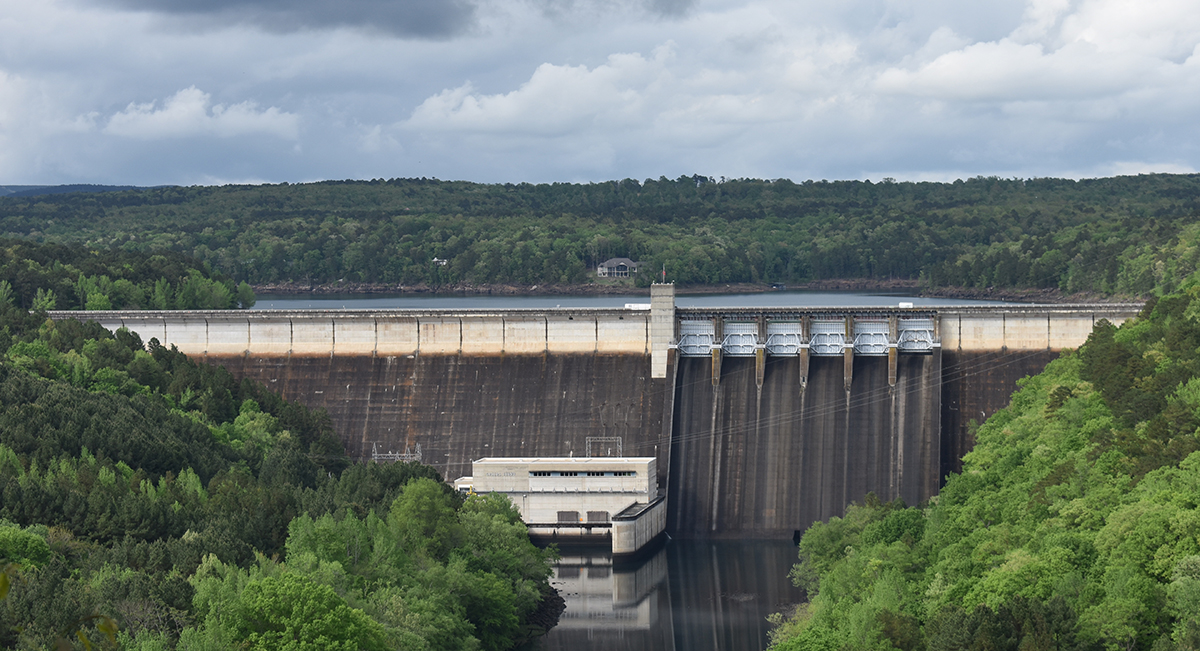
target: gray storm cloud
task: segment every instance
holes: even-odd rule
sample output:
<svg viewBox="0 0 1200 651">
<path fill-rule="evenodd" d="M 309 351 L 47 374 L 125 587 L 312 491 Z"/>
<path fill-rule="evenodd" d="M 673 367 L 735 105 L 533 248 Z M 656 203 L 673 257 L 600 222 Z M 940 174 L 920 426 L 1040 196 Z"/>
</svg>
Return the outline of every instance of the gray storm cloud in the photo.
<svg viewBox="0 0 1200 651">
<path fill-rule="evenodd" d="M 465 31 L 475 22 L 476 3 L 469 0 L 342 0 L 336 3 L 325 0 L 173 0 L 167 3 L 156 0 L 101 0 L 100 4 L 147 12 L 198 18 L 200 26 L 209 21 L 219 24 L 249 24 L 268 31 L 280 33 L 348 27 L 375 30 L 402 37 L 432 38 L 452 37 Z"/>
<path fill-rule="evenodd" d="M 175 0 L 168 2 L 157 0 L 95 0 L 96 4 L 194 19 L 194 26 L 245 24 L 276 33 L 343 28 L 351 28 L 380 32 L 398 37 L 441 39 L 454 37 L 469 31 L 476 23 L 481 2 L 477 0 L 343 0 L 336 2 L 320 0 Z M 532 0 L 545 12 L 552 15 L 576 10 L 581 7 L 627 9 L 630 5 L 655 16 L 680 17 L 694 6 L 694 0 Z"/>
</svg>

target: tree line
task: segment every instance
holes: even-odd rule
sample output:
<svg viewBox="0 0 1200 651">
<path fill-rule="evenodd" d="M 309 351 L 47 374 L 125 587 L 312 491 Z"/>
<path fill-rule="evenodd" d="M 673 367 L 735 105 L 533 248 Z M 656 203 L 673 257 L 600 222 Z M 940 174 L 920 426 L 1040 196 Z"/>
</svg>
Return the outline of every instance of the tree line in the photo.
<svg viewBox="0 0 1200 651">
<path fill-rule="evenodd" d="M 446 485 L 434 469 L 416 463 L 352 464 L 325 413 L 287 402 L 258 383 L 235 379 L 224 369 L 194 362 L 181 353 L 127 331 L 111 332 L 90 321 L 46 319 L 45 313 L 19 307 L 45 287 L 11 286 L 12 300 L 0 303 L 0 647 L 19 649 L 69 648 L 176 649 L 509 649 L 554 625 L 556 599 L 547 581 L 555 551 L 534 548 L 514 506 L 500 496 L 465 498 Z"/>
<path fill-rule="evenodd" d="M 183 254 L 165 251 L 150 255 L 117 249 L 99 250 L 80 245 L 42 244 L 16 239 L 0 239 L 0 302 L 31 310 L 186 309 L 227 309 L 252 307 L 255 302 L 254 292 L 246 282 L 238 283 L 221 274 L 212 272 L 207 265 Z"/>
<path fill-rule="evenodd" d="M 218 274 L 249 283 L 354 281 L 439 287 L 460 283 L 586 283 L 598 263 L 613 256 L 630 257 L 667 272 L 667 279 L 686 284 L 742 282 L 790 283 L 832 279 L 907 279 L 933 286 L 1042 288 L 1133 294 L 1174 287 L 1198 259 L 1200 175 L 1150 175 L 1083 180 L 974 178 L 951 183 L 718 179 L 696 176 L 581 184 L 487 184 L 410 179 L 246 186 L 161 188 L 123 192 L 0 198 L 0 234 L 38 241 L 79 243 L 100 249 L 153 254 L 168 251 L 195 256 Z"/>
</svg>

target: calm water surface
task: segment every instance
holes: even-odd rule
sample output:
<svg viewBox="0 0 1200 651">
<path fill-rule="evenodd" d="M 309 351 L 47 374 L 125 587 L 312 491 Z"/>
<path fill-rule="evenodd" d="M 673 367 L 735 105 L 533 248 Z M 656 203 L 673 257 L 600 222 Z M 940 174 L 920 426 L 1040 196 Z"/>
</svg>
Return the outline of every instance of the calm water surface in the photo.
<svg viewBox="0 0 1200 651">
<path fill-rule="evenodd" d="M 306 294 L 259 294 L 255 309 L 279 309 L 487 309 L 580 307 L 587 308 L 622 307 L 628 303 L 649 303 L 649 295 L 573 296 L 518 296 L 345 294 L 314 295 Z M 996 301 L 963 300 L 852 292 L 773 291 L 747 294 L 681 294 L 676 296 L 676 305 L 680 307 L 861 307 L 894 306 L 901 302 L 910 302 L 917 306 L 942 306 L 988 304 L 1013 304 Z"/>
<path fill-rule="evenodd" d="M 650 558 L 631 567 L 613 566 L 609 555 L 601 551 L 591 554 L 565 550 L 551 582 L 566 599 L 566 608 L 557 627 L 525 649 L 530 651 L 609 650 L 649 651 L 759 651 L 767 646 L 769 625 L 765 617 L 800 603 L 805 595 L 786 578 L 796 559 L 796 547 L 789 541 L 759 540 L 755 541 L 671 541 Z"/>
</svg>

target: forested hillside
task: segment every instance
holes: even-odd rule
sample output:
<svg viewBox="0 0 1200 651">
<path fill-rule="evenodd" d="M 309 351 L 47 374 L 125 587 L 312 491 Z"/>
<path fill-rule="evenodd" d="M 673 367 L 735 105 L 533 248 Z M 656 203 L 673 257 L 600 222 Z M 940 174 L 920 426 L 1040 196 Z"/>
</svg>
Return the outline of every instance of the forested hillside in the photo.
<svg viewBox="0 0 1200 651">
<path fill-rule="evenodd" d="M 121 192 L 0 198 L 0 234 L 43 241 L 76 242 L 126 251 L 187 253 L 233 279 L 254 284 L 288 281 L 326 283 L 342 281 L 439 286 L 457 283 L 581 283 L 600 261 L 619 255 L 643 261 L 679 283 L 798 282 L 827 279 L 917 279 L 934 286 L 1042 288 L 1144 294 L 1159 286 L 1171 289 L 1200 259 L 1200 175 L 1147 175 L 1087 180 L 978 178 L 950 183 L 715 180 L 704 177 L 585 184 L 489 185 L 421 179 L 293 185 L 166 188 Z"/>
<path fill-rule="evenodd" d="M 90 648 L 219 650 L 230 649 L 507 649 L 552 624 L 556 616 L 547 581 L 552 553 L 533 547 L 515 509 L 506 499 L 473 497 L 464 501 L 431 468 L 417 464 L 351 464 L 325 415 L 288 402 L 263 387 L 124 331 L 112 333 L 92 323 L 48 320 L 19 306 L 30 302 L 29 287 L 0 284 L 10 295 L 0 306 L 0 648 Z M 164 268 L 170 263 L 122 253 L 134 279 L 145 280 L 138 270 Z M 92 267 L 74 259 L 69 263 L 89 272 L 126 266 Z"/>
<path fill-rule="evenodd" d="M 952 476 L 933 503 L 914 508 L 868 499 L 842 517 L 812 527 L 802 537 L 794 579 L 808 590 L 811 601 L 774 632 L 774 650 L 891 649 L 967 650 L 1102 649 L 1178 651 L 1200 649 L 1200 285 L 1193 279 L 1183 290 L 1150 301 L 1141 317 L 1118 328 L 1101 321 L 1086 344 L 1022 383 L 1010 406 L 979 427 L 975 449 L 965 457 L 962 475 Z"/>
<path fill-rule="evenodd" d="M 146 254 L 116 249 L 100 251 L 79 245 L 43 244 L 13 239 L 0 239 L 0 303 L 33 310 L 178 309 L 224 309 L 252 307 L 256 300 L 252 289 L 244 282 L 236 285 L 228 277 L 213 273 L 208 266 L 186 255 L 168 251 Z"/>
</svg>

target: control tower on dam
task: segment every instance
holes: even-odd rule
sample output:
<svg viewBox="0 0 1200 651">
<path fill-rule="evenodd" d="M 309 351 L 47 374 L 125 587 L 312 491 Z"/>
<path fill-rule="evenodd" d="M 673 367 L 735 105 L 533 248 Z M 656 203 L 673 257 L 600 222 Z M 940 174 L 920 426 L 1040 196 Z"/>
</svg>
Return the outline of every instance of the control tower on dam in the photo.
<svg viewBox="0 0 1200 651">
<path fill-rule="evenodd" d="M 111 329 L 125 327 L 199 359 L 225 366 L 233 375 L 258 380 L 292 400 L 327 411 L 351 455 L 363 459 L 420 458 L 450 479 L 468 474 L 473 460 L 490 457 L 655 456 L 668 503 L 667 530 L 677 537 L 790 536 L 815 521 L 837 515 L 868 492 L 916 504 L 936 494 L 941 481 L 971 446 L 970 426 L 1005 406 L 1018 378 L 1040 371 L 1060 350 L 1081 345 L 1100 318 L 1117 324 L 1137 314 L 1141 305 L 1038 305 L 957 307 L 785 308 L 676 309 L 672 285 L 654 285 L 650 304 L 611 309 L 202 311 L 52 313 L 52 318 L 91 318 Z"/>
</svg>

